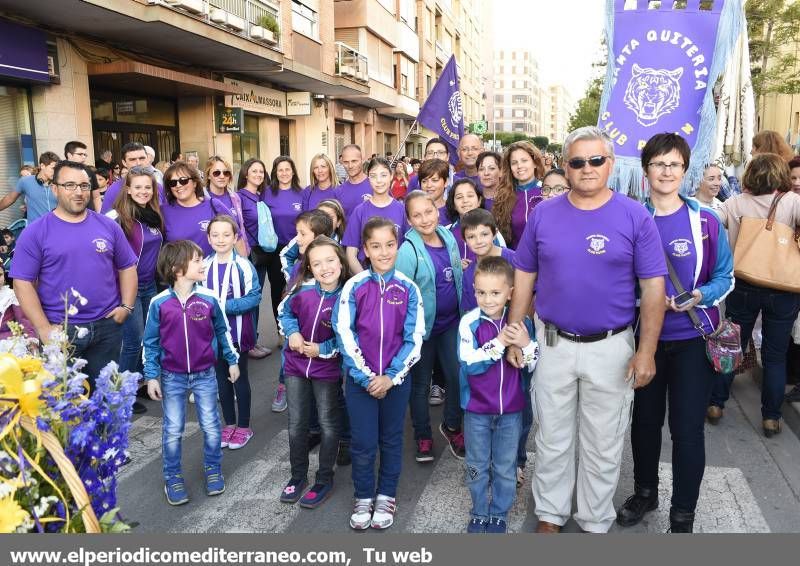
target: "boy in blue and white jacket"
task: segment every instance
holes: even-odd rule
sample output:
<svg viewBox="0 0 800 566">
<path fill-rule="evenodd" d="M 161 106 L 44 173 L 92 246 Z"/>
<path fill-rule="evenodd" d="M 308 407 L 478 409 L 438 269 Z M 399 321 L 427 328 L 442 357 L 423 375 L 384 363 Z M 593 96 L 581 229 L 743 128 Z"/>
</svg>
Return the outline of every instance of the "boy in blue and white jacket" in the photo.
<svg viewBox="0 0 800 566">
<path fill-rule="evenodd" d="M 467 527 L 468 533 L 506 533 L 506 518 L 515 498 L 517 450 L 530 378 L 523 373 L 533 372 L 538 356 L 538 348 L 533 327 L 528 318 L 524 323 L 506 324 L 506 306 L 513 290 L 513 269 L 506 259 L 492 255 L 481 260 L 475 272 L 475 292 L 479 307 L 462 316 L 459 326 L 460 395 L 464 416 L 467 480 L 473 503 L 471 519 Z M 510 345 L 522 348 L 525 370 L 516 369 L 505 359 L 505 351 Z"/>
<path fill-rule="evenodd" d="M 233 383 L 239 378 L 238 355 L 234 348 L 226 318 L 214 293 L 200 285 L 205 279 L 202 250 L 197 244 L 185 239 L 165 244 L 160 253 L 158 263 L 159 276 L 171 286 L 151 300 L 143 336 L 144 356 L 144 375 L 147 380 L 148 394 L 152 399 L 161 401 L 164 415 L 162 447 L 165 493 L 171 506 L 188 502 L 181 467 L 181 441 L 185 423 L 186 402 L 190 391 L 194 394 L 196 411 L 204 439 L 204 466 L 207 495 L 216 495 L 224 492 L 225 484 L 221 469 L 221 430 L 217 400 L 216 353 L 220 351 L 229 365 L 229 378 Z"/>
</svg>

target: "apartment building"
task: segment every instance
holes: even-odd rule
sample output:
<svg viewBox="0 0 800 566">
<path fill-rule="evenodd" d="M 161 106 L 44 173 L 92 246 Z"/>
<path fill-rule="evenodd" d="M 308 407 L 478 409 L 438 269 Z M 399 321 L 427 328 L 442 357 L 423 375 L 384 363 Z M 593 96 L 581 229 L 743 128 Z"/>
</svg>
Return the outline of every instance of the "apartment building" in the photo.
<svg viewBox="0 0 800 566">
<path fill-rule="evenodd" d="M 346 143 L 359 143 L 367 155 L 398 150 L 449 55 L 455 53 L 459 62 L 466 122 L 481 119 L 483 110 L 479 60 L 478 0 L 105 0 L 5 0 L 0 6 L 0 45 L 4 57 L 0 69 L 0 173 L 0 196 L 11 188 L 22 164 L 35 162 L 37 155 L 47 150 L 62 154 L 65 142 L 76 139 L 89 144 L 90 162 L 109 148 L 117 159 L 122 145 L 135 140 L 156 148 L 157 160 L 168 160 L 173 151 L 198 154 L 201 164 L 210 154 L 229 158 L 236 171 L 245 160 L 258 155 L 269 164 L 276 155 L 289 154 L 297 162 L 302 182 L 307 182 L 308 162 L 319 151 L 335 156 Z M 420 157 L 426 134 L 417 127 L 400 152 Z"/>
<path fill-rule="evenodd" d="M 538 64 L 531 50 L 518 48 L 501 48 L 494 51 L 494 77 L 493 120 L 497 132 L 521 133 L 527 136 L 536 136 L 542 133 L 541 107 Z"/>
<path fill-rule="evenodd" d="M 552 143 L 562 143 L 568 133 L 569 118 L 574 110 L 574 100 L 570 94 L 563 85 L 550 85 L 548 88 L 548 99 L 549 105 L 543 106 L 545 113 L 549 114 L 548 127 L 543 130 Z"/>
</svg>

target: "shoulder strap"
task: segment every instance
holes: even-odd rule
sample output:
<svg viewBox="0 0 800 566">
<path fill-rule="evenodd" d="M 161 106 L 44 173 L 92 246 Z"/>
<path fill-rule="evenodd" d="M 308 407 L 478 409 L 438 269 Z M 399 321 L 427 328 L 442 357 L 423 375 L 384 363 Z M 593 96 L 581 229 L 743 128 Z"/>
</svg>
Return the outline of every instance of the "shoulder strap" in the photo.
<svg viewBox="0 0 800 566">
<path fill-rule="evenodd" d="M 673 285 L 679 294 L 685 293 L 685 289 L 681 283 L 667 253 L 665 251 L 665 257 L 670 279 Z M 687 311 L 686 311 L 690 318 L 695 328 L 705 338 L 706 334 L 703 330 L 702 323 L 697 314 L 696 309 L 693 307 Z"/>
<path fill-rule="evenodd" d="M 777 209 L 777 207 L 782 197 L 787 193 L 782 192 L 775 195 L 772 202 L 768 213 L 767 222 L 765 228 L 767 230 L 771 230 L 774 223 Z"/>
</svg>

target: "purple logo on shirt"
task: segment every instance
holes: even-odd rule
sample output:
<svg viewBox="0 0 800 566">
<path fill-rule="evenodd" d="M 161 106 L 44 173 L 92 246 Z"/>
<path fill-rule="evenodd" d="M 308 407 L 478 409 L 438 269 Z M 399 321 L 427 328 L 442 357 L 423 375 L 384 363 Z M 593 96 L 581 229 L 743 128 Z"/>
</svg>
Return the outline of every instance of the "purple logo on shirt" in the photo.
<svg viewBox="0 0 800 566">
<path fill-rule="evenodd" d="M 327 328 L 332 328 L 332 321 L 328 318 L 322 318 L 322 320 L 320 320 L 320 323 Z M 332 307 L 324 307 L 321 312 L 324 313 L 329 313 L 332 311 Z"/>
<path fill-rule="evenodd" d="M 189 302 L 186 306 L 186 311 L 190 318 L 195 321 L 202 321 L 208 319 L 208 307 L 206 303 L 200 300 L 196 300 Z"/>
<path fill-rule="evenodd" d="M 587 250 L 590 254 L 597 255 L 601 255 L 606 252 L 605 247 L 606 243 L 610 241 L 609 238 L 604 235 L 600 234 L 595 234 L 587 237 L 586 240 L 589 240 L 589 247 Z"/>
<path fill-rule="evenodd" d="M 110 246 L 107 240 L 103 238 L 98 238 L 91 241 L 95 244 L 95 251 L 99 253 L 104 253 L 110 250 Z"/>
<path fill-rule="evenodd" d="M 385 289 L 384 296 L 388 304 L 393 305 L 401 305 L 405 303 L 405 291 L 403 287 L 397 284 L 391 284 Z"/>
<path fill-rule="evenodd" d="M 454 277 L 453 275 L 453 271 L 452 267 L 446 267 L 443 271 L 444 277 L 445 279 L 448 283 L 453 282 Z"/>
<path fill-rule="evenodd" d="M 296 202 L 291 204 L 296 211 L 300 211 L 302 207 L 302 203 L 298 202 Z"/>
<path fill-rule="evenodd" d="M 670 242 L 669 245 L 673 247 L 673 251 L 672 255 L 675 257 L 685 257 L 690 255 L 690 246 L 691 242 L 686 239 L 677 239 Z"/>
<path fill-rule="evenodd" d="M 210 222 L 210 218 L 206 220 L 201 220 L 198 224 L 202 232 L 207 232 L 208 226 Z"/>
</svg>

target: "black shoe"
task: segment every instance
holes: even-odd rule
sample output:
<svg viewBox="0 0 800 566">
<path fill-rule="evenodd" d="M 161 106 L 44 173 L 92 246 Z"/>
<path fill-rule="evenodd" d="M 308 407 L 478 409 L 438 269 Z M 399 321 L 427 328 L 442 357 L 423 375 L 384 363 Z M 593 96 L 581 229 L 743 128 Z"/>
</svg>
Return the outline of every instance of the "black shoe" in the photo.
<svg viewBox="0 0 800 566">
<path fill-rule="evenodd" d="M 142 414 L 146 412 L 147 412 L 147 407 L 143 404 L 137 401 L 136 400 L 133 404 L 132 409 L 132 413 L 135 414 Z"/>
<path fill-rule="evenodd" d="M 658 495 L 656 489 L 649 489 L 636 486 L 634 494 L 627 499 L 617 513 L 616 523 L 624 527 L 628 527 L 633 526 L 639 523 L 647 512 L 654 510 L 658 508 Z"/>
<path fill-rule="evenodd" d="M 321 443 L 321 433 L 309 433 L 307 437 L 307 443 L 309 452 Z"/>
<path fill-rule="evenodd" d="M 693 533 L 693 525 L 695 513 L 693 512 L 682 511 L 671 507 L 670 512 L 670 528 L 668 532 L 675 534 L 676 533 Z"/>
<path fill-rule="evenodd" d="M 791 391 L 785 395 L 785 402 L 800 402 L 800 384 L 795 385 Z"/>
<path fill-rule="evenodd" d="M 350 443 L 349 441 L 340 441 L 339 443 L 337 457 L 336 462 L 338 466 L 347 466 L 351 464 Z"/>
</svg>

